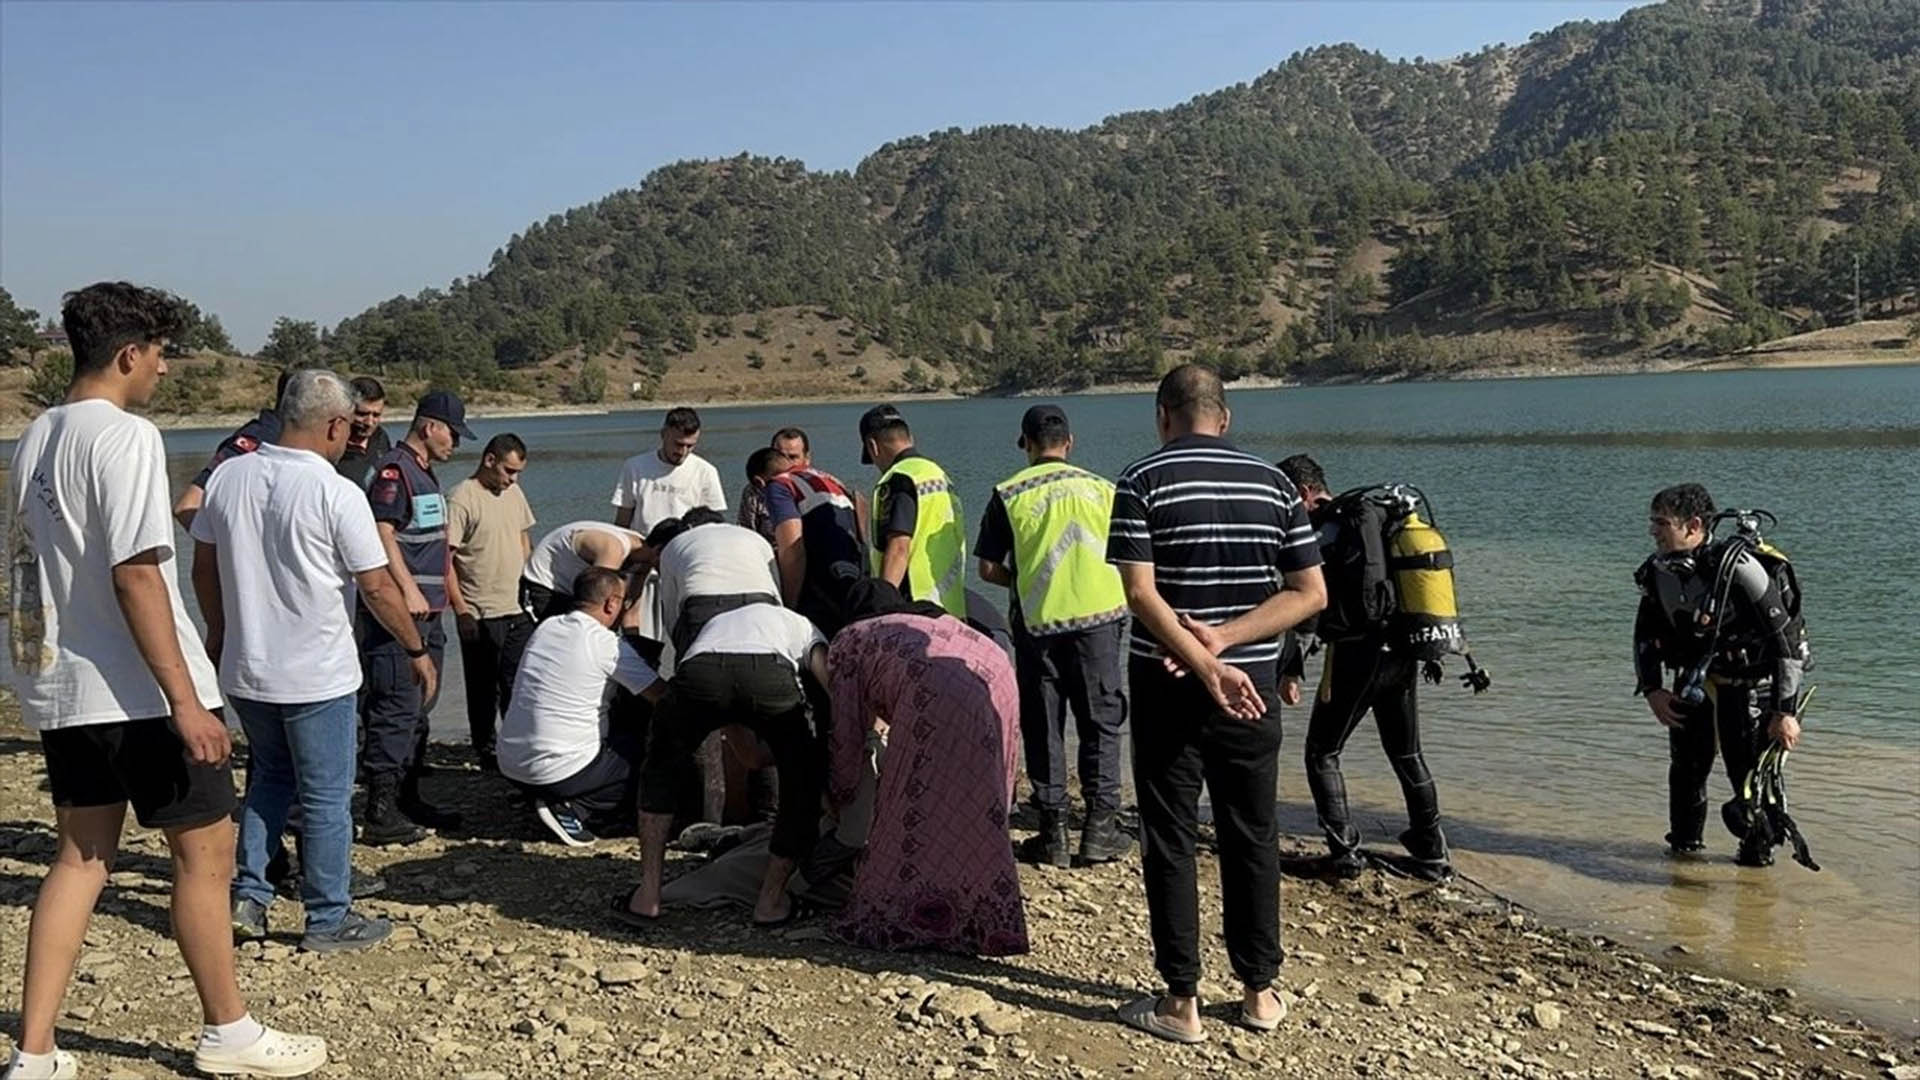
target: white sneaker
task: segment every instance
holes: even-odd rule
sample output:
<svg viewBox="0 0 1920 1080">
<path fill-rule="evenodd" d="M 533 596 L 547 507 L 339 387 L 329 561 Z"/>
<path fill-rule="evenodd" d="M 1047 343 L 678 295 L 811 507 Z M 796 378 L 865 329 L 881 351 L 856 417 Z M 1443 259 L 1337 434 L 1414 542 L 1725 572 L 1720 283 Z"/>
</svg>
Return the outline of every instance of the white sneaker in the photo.
<svg viewBox="0 0 1920 1080">
<path fill-rule="evenodd" d="M 194 1068 L 209 1074 L 267 1077 L 295 1077 L 304 1076 L 320 1068 L 328 1059 L 325 1040 L 316 1036 L 292 1034 L 267 1028 L 261 1038 L 243 1048 L 202 1048 L 195 1050 Z"/>
<path fill-rule="evenodd" d="M 53 1072 L 40 1074 L 50 1080 L 78 1080 L 79 1074 L 77 1060 L 71 1053 L 56 1048 L 53 1052 L 54 1062 Z M 16 1074 L 15 1058 L 6 1062 L 6 1069 L 0 1076 L 0 1080 L 11 1080 Z"/>
</svg>

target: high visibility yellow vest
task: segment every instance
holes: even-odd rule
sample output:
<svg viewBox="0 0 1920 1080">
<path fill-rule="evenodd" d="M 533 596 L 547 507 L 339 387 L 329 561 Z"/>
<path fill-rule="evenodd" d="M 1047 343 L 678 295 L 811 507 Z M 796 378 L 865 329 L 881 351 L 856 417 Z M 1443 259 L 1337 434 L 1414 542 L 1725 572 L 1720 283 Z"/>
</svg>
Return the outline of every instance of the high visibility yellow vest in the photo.
<svg viewBox="0 0 1920 1080">
<path fill-rule="evenodd" d="M 1115 485 L 1099 476 L 1061 461 L 1042 461 L 1014 475 L 997 488 L 1013 531 L 1015 589 L 1024 623 L 1031 634 L 1047 635 L 1105 624 L 1125 615 L 1127 609 L 1121 577 L 1105 557 Z"/>
<path fill-rule="evenodd" d="M 926 457 L 910 456 L 898 460 L 879 477 L 874 489 L 872 507 L 874 542 L 870 551 L 871 573 L 881 575 L 887 538 L 881 534 L 885 522 L 884 493 L 890 479 L 898 472 L 915 483 L 917 514 L 910 546 L 905 584 L 912 599 L 937 603 L 950 613 L 964 618 L 966 613 L 965 582 L 965 545 L 961 506 L 944 470 Z"/>
</svg>

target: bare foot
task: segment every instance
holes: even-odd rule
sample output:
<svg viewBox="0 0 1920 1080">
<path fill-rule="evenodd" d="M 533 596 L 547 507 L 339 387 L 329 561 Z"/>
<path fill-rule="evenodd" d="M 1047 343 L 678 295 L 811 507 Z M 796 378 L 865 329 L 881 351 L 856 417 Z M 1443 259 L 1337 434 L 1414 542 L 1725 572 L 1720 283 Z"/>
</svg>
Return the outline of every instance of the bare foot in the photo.
<svg viewBox="0 0 1920 1080">
<path fill-rule="evenodd" d="M 1200 1034 L 1202 1029 L 1197 998 L 1166 995 L 1160 998 L 1154 1010 L 1163 1020 L 1182 1032 Z"/>
<path fill-rule="evenodd" d="M 763 898 L 756 906 L 752 920 L 757 924 L 777 924 L 786 921 L 792 913 L 794 901 L 783 892 L 772 901 Z"/>
<path fill-rule="evenodd" d="M 1287 1008 L 1276 987 L 1268 986 L 1258 990 L 1248 989 L 1243 995 L 1242 1014 L 1245 1019 L 1263 1028 L 1277 1023 L 1287 1015 Z"/>
<path fill-rule="evenodd" d="M 629 911 L 634 914 L 650 918 L 657 918 L 660 914 L 660 904 L 657 896 L 650 899 L 643 898 L 642 894 L 645 890 L 638 886 L 629 897 L 627 906 Z"/>
</svg>

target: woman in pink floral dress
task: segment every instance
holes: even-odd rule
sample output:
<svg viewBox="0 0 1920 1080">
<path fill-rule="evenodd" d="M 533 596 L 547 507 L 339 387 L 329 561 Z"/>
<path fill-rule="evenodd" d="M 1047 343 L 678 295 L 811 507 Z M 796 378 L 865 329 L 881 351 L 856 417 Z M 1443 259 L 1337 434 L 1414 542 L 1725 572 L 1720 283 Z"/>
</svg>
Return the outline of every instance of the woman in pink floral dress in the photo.
<svg viewBox="0 0 1920 1080">
<path fill-rule="evenodd" d="M 855 621 L 834 637 L 829 654 L 834 714 L 830 742 L 830 796 L 837 807 L 852 800 L 865 760 L 868 736 L 877 722 L 885 725 L 886 743 L 871 831 L 836 930 L 852 944 L 883 950 L 930 948 L 970 955 L 1002 956 L 1025 953 L 1029 946 L 1017 870 L 1007 832 L 1018 748 L 1018 694 L 1014 673 L 1002 648 L 958 619 L 900 612 Z"/>
</svg>

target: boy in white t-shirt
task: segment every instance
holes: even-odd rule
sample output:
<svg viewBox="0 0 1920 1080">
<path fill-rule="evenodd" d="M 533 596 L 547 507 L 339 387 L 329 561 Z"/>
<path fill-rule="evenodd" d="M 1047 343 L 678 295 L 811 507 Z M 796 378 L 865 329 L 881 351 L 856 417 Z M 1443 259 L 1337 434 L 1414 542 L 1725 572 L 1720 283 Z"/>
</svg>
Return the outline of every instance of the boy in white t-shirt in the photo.
<svg viewBox="0 0 1920 1080">
<path fill-rule="evenodd" d="M 227 904 L 235 850 L 231 745 L 213 669 L 182 606 L 177 583 L 164 447 L 157 428 L 124 408 L 146 405 L 165 372 L 164 346 L 184 325 L 181 302 L 165 293 L 124 283 L 99 283 L 67 296 L 62 314 L 75 362 L 67 399 L 36 418 L 19 439 L 9 474 L 10 633 L 15 685 L 25 723 L 39 732 L 57 821 L 60 848 L 38 894 L 29 930 L 20 1037 L 3 1080 L 76 1077 L 75 1059 L 54 1047 L 54 1025 L 95 904 L 107 878 L 129 803 L 142 826 L 163 831 L 178 869 L 171 898 L 174 932 L 201 1001 L 204 1022 L 194 1066 L 212 1074 L 265 1070 L 279 1076 L 304 1076 L 327 1061 L 324 1040 L 267 1029 L 249 1015 L 236 984 Z"/>
<path fill-rule="evenodd" d="M 728 507 L 717 469 L 694 452 L 700 438 L 701 422 L 696 410 L 677 406 L 666 413 L 660 433 L 659 448 L 626 459 L 610 500 L 614 509 L 613 524 L 645 535 L 661 522 L 679 517 L 701 505 L 722 513 Z M 662 622 L 671 622 L 658 609 L 655 579 L 649 576 L 644 582 L 628 616 L 628 625 L 644 636 L 657 641 L 667 640 Z"/>
</svg>

